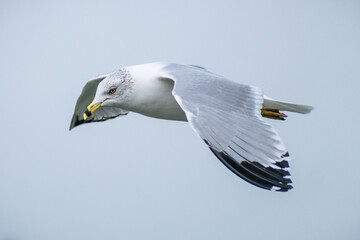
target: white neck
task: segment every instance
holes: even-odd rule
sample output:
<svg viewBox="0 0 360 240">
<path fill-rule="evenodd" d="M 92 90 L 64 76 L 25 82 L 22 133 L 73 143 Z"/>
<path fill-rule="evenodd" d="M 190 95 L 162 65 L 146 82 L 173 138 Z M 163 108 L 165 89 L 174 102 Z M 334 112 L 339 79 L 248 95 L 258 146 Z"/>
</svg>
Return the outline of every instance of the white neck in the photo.
<svg viewBox="0 0 360 240">
<path fill-rule="evenodd" d="M 162 73 L 162 69 L 167 63 L 152 63 L 127 67 L 126 68 L 131 75 L 133 83 L 132 93 L 122 108 L 151 117 L 163 119 L 174 120 L 187 121 L 184 112 L 178 104 L 172 94 L 174 83 L 171 79 L 161 78 L 161 76 L 166 76 Z"/>
</svg>

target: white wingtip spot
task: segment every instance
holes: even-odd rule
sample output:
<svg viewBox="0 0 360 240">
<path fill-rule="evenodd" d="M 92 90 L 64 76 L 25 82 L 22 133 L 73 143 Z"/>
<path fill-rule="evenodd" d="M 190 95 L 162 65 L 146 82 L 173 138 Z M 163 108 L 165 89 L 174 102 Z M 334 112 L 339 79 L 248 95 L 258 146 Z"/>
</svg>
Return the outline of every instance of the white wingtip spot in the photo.
<svg viewBox="0 0 360 240">
<path fill-rule="evenodd" d="M 281 188 L 276 186 L 272 186 L 270 190 L 272 191 L 276 191 L 281 189 Z"/>
</svg>

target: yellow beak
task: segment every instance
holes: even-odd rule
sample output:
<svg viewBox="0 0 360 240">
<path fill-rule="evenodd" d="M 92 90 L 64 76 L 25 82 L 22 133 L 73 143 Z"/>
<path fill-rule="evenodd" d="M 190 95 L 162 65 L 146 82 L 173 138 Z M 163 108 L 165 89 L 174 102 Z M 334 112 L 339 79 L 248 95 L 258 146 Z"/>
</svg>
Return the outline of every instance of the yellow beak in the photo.
<svg viewBox="0 0 360 240">
<path fill-rule="evenodd" d="M 87 107 L 87 109 L 84 114 L 84 116 L 83 114 L 84 120 L 85 120 L 92 115 L 95 111 L 101 107 L 101 103 L 99 103 L 95 104 L 94 101 Z"/>
</svg>

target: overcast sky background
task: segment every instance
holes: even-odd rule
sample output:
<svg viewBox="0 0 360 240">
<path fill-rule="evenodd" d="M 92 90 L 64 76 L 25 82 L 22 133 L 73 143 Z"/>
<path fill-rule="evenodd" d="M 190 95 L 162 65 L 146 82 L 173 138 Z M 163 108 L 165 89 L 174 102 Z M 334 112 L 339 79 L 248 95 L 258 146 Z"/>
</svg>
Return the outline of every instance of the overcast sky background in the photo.
<svg viewBox="0 0 360 240">
<path fill-rule="evenodd" d="M 360 79 L 360 1 L 354 1 L 68 1 L 20 1 L 1 0 L 0 5 L 0 92 L 0 240 L 131 239 L 277 239 L 360 239 L 360 161 L 359 157 Z M 83 125 L 69 132 L 69 125 L 77 98 L 89 78 L 127 66 L 154 61 L 165 61 L 200 65 L 238 82 L 260 86 L 269 97 L 291 102 L 313 105 L 316 110 L 309 115 L 290 114 L 286 122 L 269 120 L 279 132 L 292 157 L 291 168 L 294 189 L 286 193 L 271 192 L 254 187 L 236 176 L 218 161 L 187 123 L 154 119 L 135 114 L 102 123 Z"/>
</svg>

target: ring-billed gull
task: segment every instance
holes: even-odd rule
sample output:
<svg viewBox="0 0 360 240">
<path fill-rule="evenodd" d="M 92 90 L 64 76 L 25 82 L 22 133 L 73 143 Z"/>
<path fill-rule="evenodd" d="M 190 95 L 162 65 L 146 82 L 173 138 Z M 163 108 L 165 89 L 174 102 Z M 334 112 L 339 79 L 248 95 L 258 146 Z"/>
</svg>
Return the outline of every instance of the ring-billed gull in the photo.
<svg viewBox="0 0 360 240">
<path fill-rule="evenodd" d="M 281 139 L 272 126 L 264 121 L 264 117 L 282 120 L 287 116 L 279 111 L 289 111 L 305 114 L 314 109 L 310 106 L 286 103 L 274 100 L 264 96 L 262 90 L 257 87 L 242 84 L 230 81 L 199 66 L 164 63 L 159 62 L 126 67 L 119 70 L 90 80 L 85 86 L 77 102 L 69 130 L 84 123 L 103 121 L 133 112 L 156 118 L 183 121 L 188 121 L 192 128 L 204 141 L 219 160 L 227 167 L 237 175 L 248 182 L 262 188 L 275 191 L 287 191 L 292 188 L 288 163 L 290 157 Z"/>
</svg>

